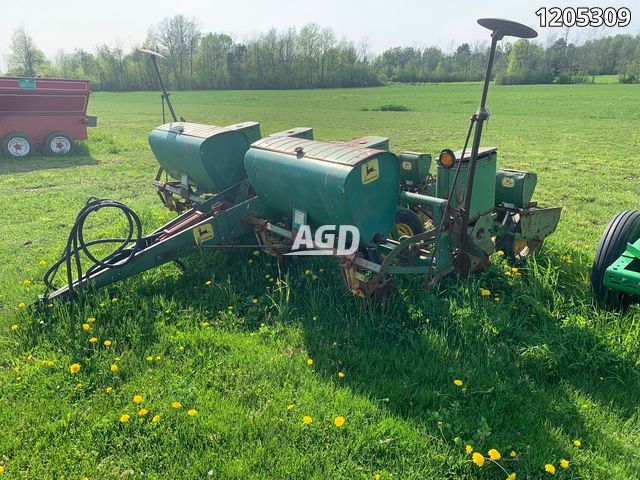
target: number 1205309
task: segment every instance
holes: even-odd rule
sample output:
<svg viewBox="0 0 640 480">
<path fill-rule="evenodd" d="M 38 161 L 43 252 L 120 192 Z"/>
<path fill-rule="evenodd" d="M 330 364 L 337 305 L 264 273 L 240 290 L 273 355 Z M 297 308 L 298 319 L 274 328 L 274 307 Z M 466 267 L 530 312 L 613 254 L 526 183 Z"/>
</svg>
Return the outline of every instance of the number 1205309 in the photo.
<svg viewBox="0 0 640 480">
<path fill-rule="evenodd" d="M 543 7 L 534 12 L 540 18 L 540 27 L 599 27 L 603 26 L 612 27 L 624 27 L 629 25 L 631 21 L 631 13 L 630 9 L 625 7 L 617 8 L 610 7 L 606 8 L 594 7 L 569 7 L 565 8 L 553 7 L 549 8 Z"/>
</svg>

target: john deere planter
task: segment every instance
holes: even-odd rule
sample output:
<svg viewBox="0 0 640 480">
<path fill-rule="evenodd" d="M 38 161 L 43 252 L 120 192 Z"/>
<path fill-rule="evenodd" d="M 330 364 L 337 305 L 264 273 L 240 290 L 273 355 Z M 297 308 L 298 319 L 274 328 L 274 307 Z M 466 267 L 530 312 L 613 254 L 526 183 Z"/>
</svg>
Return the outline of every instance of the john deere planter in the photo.
<svg viewBox="0 0 640 480">
<path fill-rule="evenodd" d="M 369 136 L 341 142 L 315 141 L 311 128 L 296 128 L 262 137 L 259 123 L 248 122 L 222 127 L 178 121 L 164 86 L 163 93 L 173 120 L 153 130 L 148 137 L 151 148 L 160 165 L 154 184 L 164 205 L 180 214 L 175 220 L 144 236 L 138 216 L 123 204 L 109 200 L 93 199 L 81 210 L 62 257 L 47 274 L 45 300 L 71 296 L 82 287 L 98 288 L 157 266 L 209 249 L 260 248 L 276 257 L 291 252 L 297 233 L 303 230 L 314 232 L 327 226 L 357 228 L 360 240 L 351 254 L 341 255 L 337 239 L 327 252 L 338 257 L 348 291 L 363 298 L 384 295 L 396 275 L 411 274 L 423 276 L 425 288 L 432 288 L 442 277 L 454 273 L 463 276 L 487 266 L 491 255 L 499 248 L 518 259 L 540 248 L 545 238 L 556 229 L 561 208 L 542 208 L 531 202 L 537 181 L 534 173 L 497 169 L 498 155 L 497 148 L 481 148 L 482 127 L 489 115 L 485 105 L 497 42 L 506 36 L 532 38 L 538 34 L 529 27 L 503 19 L 482 19 L 477 22 L 491 31 L 491 47 L 479 110 L 473 114 L 463 148 L 456 152 L 445 148 L 439 155 L 432 170 L 432 155 L 419 152 L 391 153 L 386 137 Z M 127 238 L 84 242 L 83 227 L 87 217 L 102 208 L 119 208 L 127 218 L 131 229 Z M 118 243 L 118 248 L 106 258 L 98 259 L 90 251 L 98 243 Z M 57 289 L 54 284 L 55 273 L 65 264 L 67 285 Z M 92 263 L 88 269 L 83 269 L 84 256 Z M 159 55 L 149 51 L 155 64 Z"/>
</svg>

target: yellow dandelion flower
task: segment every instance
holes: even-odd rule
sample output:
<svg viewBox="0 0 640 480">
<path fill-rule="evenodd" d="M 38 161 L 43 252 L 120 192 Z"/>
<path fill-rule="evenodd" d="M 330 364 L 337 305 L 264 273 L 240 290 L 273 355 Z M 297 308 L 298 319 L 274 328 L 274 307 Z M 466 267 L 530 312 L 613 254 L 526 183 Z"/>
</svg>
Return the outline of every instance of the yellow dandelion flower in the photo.
<svg viewBox="0 0 640 480">
<path fill-rule="evenodd" d="M 116 362 L 121 361 L 121 357 L 115 357 L 114 359 Z"/>
<path fill-rule="evenodd" d="M 507 480 L 516 480 L 516 473 L 511 473 L 507 478 Z"/>
<path fill-rule="evenodd" d="M 287 405 L 287 410 L 290 411 L 294 408 L 294 404 L 291 404 Z"/>
<path fill-rule="evenodd" d="M 110 368 L 110 369 L 112 372 L 116 372 L 120 369 L 119 368 L 116 364 L 112 364 Z"/>
<path fill-rule="evenodd" d="M 82 329 L 86 331 L 90 330 L 91 327 L 90 326 L 88 323 L 84 323 L 83 325 L 82 323 Z"/>
<path fill-rule="evenodd" d="M 18 305 L 19 310 L 20 309 L 24 309 L 26 306 L 24 302 L 20 302 Z"/>
<path fill-rule="evenodd" d="M 345 419 L 343 416 L 342 416 L 335 417 L 334 422 L 334 423 L 336 427 L 340 427 L 344 425 L 345 421 Z"/>
<path fill-rule="evenodd" d="M 482 296 L 490 296 L 491 294 L 490 290 L 482 288 L 480 288 L 480 292 Z"/>
<path fill-rule="evenodd" d="M 209 322 L 201 322 L 201 327 L 205 328 L 209 326 Z"/>
<path fill-rule="evenodd" d="M 171 403 L 172 408 L 173 408 L 177 409 L 182 407 L 182 404 L 180 402 L 176 401 L 175 401 Z"/>
<path fill-rule="evenodd" d="M 42 259 L 37 263 L 41 266 L 45 266 L 47 265 L 47 261 L 44 259 Z"/>
<path fill-rule="evenodd" d="M 473 447 L 470 445 L 466 445 L 465 448 L 467 454 L 469 454 L 473 452 Z"/>
<path fill-rule="evenodd" d="M 511 276 L 511 271 L 506 271 L 505 274 L 507 276 Z"/>
<path fill-rule="evenodd" d="M 458 379 L 455 379 L 453 382 L 456 386 L 461 387 L 463 385 L 463 381 Z"/>
<path fill-rule="evenodd" d="M 114 297 L 111 299 L 112 303 L 116 303 L 118 300 L 118 298 L 116 297 Z"/>
<path fill-rule="evenodd" d="M 484 465 L 485 459 L 483 455 L 477 452 L 474 452 L 472 456 L 472 459 L 473 463 L 474 463 L 480 467 L 482 467 Z"/>
<path fill-rule="evenodd" d="M 112 341 L 110 340 L 105 340 L 103 343 L 103 344 L 105 347 L 109 347 L 112 343 Z"/>
<path fill-rule="evenodd" d="M 130 416 L 127 414 L 123 414 L 119 419 L 121 423 L 126 423 L 130 420 Z"/>
<path fill-rule="evenodd" d="M 33 355 L 31 354 L 30 353 L 27 357 L 27 360 L 31 360 L 33 359 Z"/>
<path fill-rule="evenodd" d="M 205 283 L 206 286 L 210 286 L 212 283 L 212 281 L 211 280 L 207 280 Z"/>
<path fill-rule="evenodd" d="M 307 425 L 312 423 L 313 421 L 312 417 L 308 416 L 304 416 L 303 419 L 303 423 Z"/>
<path fill-rule="evenodd" d="M 50 360 L 46 360 L 45 362 L 44 360 L 44 364 L 49 367 L 52 367 L 54 365 L 54 361 Z M 78 368 L 79 370 L 79 366 L 78 364 Z"/>
<path fill-rule="evenodd" d="M 504 256 L 504 251 L 500 250 L 499 250 L 496 252 L 498 256 Z"/>
<path fill-rule="evenodd" d="M 308 358 L 306 362 L 309 366 L 313 365 L 314 361 L 313 363 L 313 359 L 309 358 Z"/>
<path fill-rule="evenodd" d="M 17 382 L 19 382 L 23 379 L 22 378 L 21 376 L 17 376 L 16 379 Z"/>
<path fill-rule="evenodd" d="M 512 267 L 511 270 L 514 273 L 518 273 L 519 269 L 515 267 Z"/>
<path fill-rule="evenodd" d="M 501 459 L 501 455 L 500 452 L 495 449 L 490 449 L 488 452 L 489 457 L 493 460 L 496 461 Z"/>
<path fill-rule="evenodd" d="M 24 279 L 22 283 L 23 285 L 24 286 L 29 286 L 31 285 L 31 281 L 27 279 L 25 279 L 25 281 Z"/>
<path fill-rule="evenodd" d="M 138 415 L 140 416 L 144 416 L 148 414 L 148 410 L 146 408 L 142 408 L 138 411 Z"/>
<path fill-rule="evenodd" d="M 179 351 L 182 352 L 184 351 L 185 347 L 182 345 L 179 346 Z"/>
<path fill-rule="evenodd" d="M 198 415 L 198 411 L 197 410 L 192 408 L 187 411 L 188 415 L 193 417 L 194 416 Z"/>
<path fill-rule="evenodd" d="M 560 465 L 563 469 L 567 469 L 569 467 L 570 463 L 569 461 L 565 459 L 561 459 L 560 461 Z"/>
<path fill-rule="evenodd" d="M 80 364 L 76 363 L 73 363 L 69 368 L 70 373 L 75 374 L 79 371 L 81 367 Z"/>
<path fill-rule="evenodd" d="M 94 323 L 96 320 L 96 318 L 94 317 L 88 317 L 87 319 L 87 323 Z"/>
<path fill-rule="evenodd" d="M 252 301 L 253 304 L 257 304 L 258 300 L 255 298 L 253 298 Z"/>
<path fill-rule="evenodd" d="M 156 361 L 160 361 L 161 360 L 161 356 L 159 355 L 157 355 L 155 359 Z"/>
<path fill-rule="evenodd" d="M 549 474 L 555 475 L 556 471 L 555 466 L 551 464 L 546 464 L 544 468 L 546 472 L 551 473 Z"/>
<path fill-rule="evenodd" d="M 513 458 L 514 458 L 518 455 L 517 454 L 513 449 L 510 453 L 510 457 Z"/>
<path fill-rule="evenodd" d="M 108 387 L 106 387 L 105 392 L 108 394 L 112 392 L 113 390 L 114 389 L 110 386 Z"/>
<path fill-rule="evenodd" d="M 135 396 L 134 394 L 133 401 L 134 403 L 138 404 L 142 403 L 143 399 L 143 397 L 141 395 L 137 394 Z"/>
<path fill-rule="evenodd" d="M 378 473 L 376 473 L 373 478 L 375 479 L 373 480 L 381 480 L 381 475 Z"/>
<path fill-rule="evenodd" d="M 18 329 L 18 325 L 17 324 L 13 324 L 12 326 L 11 324 L 11 330 L 16 331 Z"/>
<path fill-rule="evenodd" d="M 146 360 L 150 362 L 153 361 L 153 357 L 152 356 L 148 356 L 147 355 Z"/>
<path fill-rule="evenodd" d="M 152 417 L 152 422 L 154 423 L 158 423 L 160 420 L 160 416 L 161 415 L 157 414 Z"/>
<path fill-rule="evenodd" d="M 0 465 L 0 474 L 4 473 L 5 471 L 5 467 L 2 465 Z"/>
<path fill-rule="evenodd" d="M 338 371 L 338 376 L 339 378 L 343 378 L 345 377 L 345 373 L 341 371 L 339 373 Z"/>
<path fill-rule="evenodd" d="M 77 383 L 75 386 L 76 389 L 81 389 L 82 387 L 82 383 Z"/>
<path fill-rule="evenodd" d="M 579 447 L 581 446 L 581 441 L 577 439 L 576 438 L 573 442 L 574 446 Z"/>
<path fill-rule="evenodd" d="M 96 343 L 98 339 L 96 337 L 92 337 L 87 340 L 91 343 Z"/>
</svg>

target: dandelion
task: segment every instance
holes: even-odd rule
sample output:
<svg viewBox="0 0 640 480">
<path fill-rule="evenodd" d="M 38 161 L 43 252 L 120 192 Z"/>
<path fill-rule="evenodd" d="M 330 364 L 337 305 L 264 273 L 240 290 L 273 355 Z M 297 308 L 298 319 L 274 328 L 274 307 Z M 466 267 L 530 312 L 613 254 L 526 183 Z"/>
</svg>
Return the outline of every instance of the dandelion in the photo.
<svg viewBox="0 0 640 480">
<path fill-rule="evenodd" d="M 110 369 L 112 372 L 116 372 L 120 369 L 119 368 L 116 364 L 112 364 L 110 368 Z"/>
<path fill-rule="evenodd" d="M 490 290 L 482 288 L 480 288 L 480 292 L 482 296 L 487 297 L 485 296 L 490 296 L 491 294 Z"/>
<path fill-rule="evenodd" d="M 303 423 L 306 425 L 311 424 L 313 421 L 312 417 L 308 416 L 304 416 L 303 419 Z"/>
<path fill-rule="evenodd" d="M 22 378 L 21 376 L 17 376 L 16 379 L 17 382 L 19 382 L 23 379 Z"/>
<path fill-rule="evenodd" d="M 130 420 L 130 416 L 127 414 L 123 414 L 119 419 L 121 423 L 126 423 Z"/>
<path fill-rule="evenodd" d="M 144 416 L 148 414 L 148 410 L 146 408 L 142 408 L 138 411 L 138 415 L 140 416 Z"/>
<path fill-rule="evenodd" d="M 189 409 L 187 413 L 188 413 L 188 415 L 193 417 L 199 414 L 197 410 L 192 408 L 193 409 Z"/>
<path fill-rule="evenodd" d="M 26 358 L 28 359 L 26 360 L 31 360 L 33 359 L 33 355 L 31 354 L 29 354 Z"/>
<path fill-rule="evenodd" d="M 134 394 L 133 401 L 134 403 L 138 404 L 142 403 L 143 399 L 143 397 L 141 395 L 137 394 L 135 396 Z"/>
<path fill-rule="evenodd" d="M 11 330 L 16 331 L 18 330 L 18 326 L 17 324 L 13 324 L 12 326 L 11 324 Z"/>
<path fill-rule="evenodd" d="M 512 267 L 511 270 L 514 273 L 518 273 L 519 269 L 515 267 Z"/>
<path fill-rule="evenodd" d="M 477 452 L 474 452 L 472 456 L 472 460 L 477 466 L 481 467 L 484 465 L 485 459 L 483 455 Z"/>
<path fill-rule="evenodd" d="M 92 337 L 87 340 L 91 343 L 96 343 L 98 339 L 96 337 Z"/>
<path fill-rule="evenodd" d="M 252 301 L 253 304 L 257 304 L 258 300 L 255 298 L 253 298 Z"/>
<path fill-rule="evenodd" d="M 81 389 L 82 387 L 82 383 L 77 383 L 75 386 L 76 389 Z"/>
<path fill-rule="evenodd" d="M 41 259 L 38 263 L 39 265 L 44 267 L 45 266 L 47 265 L 47 261 L 45 259 Z"/>
<path fill-rule="evenodd" d="M 461 387 L 463 385 L 463 381 L 458 379 L 455 379 L 453 382 L 456 386 Z"/>
<path fill-rule="evenodd" d="M 79 371 L 81 367 L 80 364 L 76 363 L 73 363 L 69 368 L 70 373 L 75 374 Z"/>
<path fill-rule="evenodd" d="M 309 366 L 313 365 L 314 361 L 312 360 L 314 359 L 308 358 L 306 362 Z"/>
<path fill-rule="evenodd" d="M 54 366 L 54 361 L 50 360 L 43 361 L 46 366 L 50 367 Z M 79 370 L 79 366 L 78 364 L 78 368 Z M 76 371 L 77 373 L 77 370 Z"/>
<path fill-rule="evenodd" d="M 560 465 L 563 469 L 567 469 L 569 467 L 570 463 L 569 461 L 565 459 L 561 459 L 560 461 Z"/>
<path fill-rule="evenodd" d="M 579 448 L 581 445 L 581 441 L 577 439 L 573 440 L 574 447 L 575 446 Z"/>
<path fill-rule="evenodd" d="M 157 414 L 152 417 L 152 422 L 154 423 L 158 423 L 160 420 L 160 416 L 161 415 Z"/>
<path fill-rule="evenodd" d="M 513 458 L 514 458 L 518 455 L 517 454 L 513 449 L 510 453 L 510 457 Z"/>
<path fill-rule="evenodd" d="M 159 355 L 157 355 L 155 359 L 156 361 L 160 361 L 161 360 L 161 356 Z"/>
<path fill-rule="evenodd" d="M 489 457 L 493 460 L 496 461 L 501 459 L 501 455 L 500 452 L 495 449 L 490 449 L 488 452 Z"/>
<path fill-rule="evenodd" d="M 182 405 L 179 401 L 175 401 L 171 403 L 172 408 L 177 409 L 182 407 Z"/>
<path fill-rule="evenodd" d="M 555 467 L 551 464 L 546 464 L 544 468 L 546 472 L 551 473 L 549 474 L 555 475 L 556 471 Z"/>
<path fill-rule="evenodd" d="M 31 285 L 31 281 L 27 279 L 25 279 L 25 281 L 24 279 L 22 283 L 23 285 L 24 286 L 29 286 Z"/>
<path fill-rule="evenodd" d="M 378 473 L 376 473 L 373 478 L 375 479 L 373 480 L 381 480 L 381 475 Z"/>
<path fill-rule="evenodd" d="M 110 386 L 108 387 L 106 387 L 105 392 L 108 394 L 112 392 L 113 390 L 114 389 Z"/>
<path fill-rule="evenodd" d="M 88 317 L 87 319 L 87 323 L 94 323 L 96 320 L 96 318 L 94 317 Z"/>
<path fill-rule="evenodd" d="M 345 377 L 345 373 L 341 371 L 339 373 L 338 371 L 338 376 L 339 378 L 343 378 Z"/>
<path fill-rule="evenodd" d="M 507 276 L 511 276 L 511 271 L 506 271 L 505 274 Z"/>
<path fill-rule="evenodd" d="M 334 418 L 334 423 L 336 427 L 341 427 L 343 426 L 345 422 L 345 418 L 342 416 L 339 416 Z"/>
<path fill-rule="evenodd" d="M 179 351 L 182 352 L 184 352 L 185 347 L 182 345 L 179 346 Z"/>
<path fill-rule="evenodd" d="M 111 300 L 112 303 L 116 303 L 118 300 L 118 298 L 117 297 L 113 297 Z"/>
<path fill-rule="evenodd" d="M 0 465 L 0 474 L 4 473 L 5 469 L 6 468 L 2 465 Z"/>
<path fill-rule="evenodd" d="M 18 305 L 19 310 L 20 309 L 24 309 L 26 306 L 24 302 L 20 302 Z"/>
<path fill-rule="evenodd" d="M 90 326 L 88 323 L 84 323 L 83 325 L 82 323 L 82 329 L 86 331 L 90 330 L 91 327 Z"/>
<path fill-rule="evenodd" d="M 294 404 L 291 404 L 287 405 L 287 410 L 290 411 L 294 408 Z"/>
<path fill-rule="evenodd" d="M 496 252 L 498 256 L 504 256 L 504 251 L 500 250 L 499 250 Z"/>
<path fill-rule="evenodd" d="M 148 356 L 147 355 L 146 360 L 150 362 L 153 361 L 153 357 L 152 356 Z"/>
<path fill-rule="evenodd" d="M 115 357 L 114 359 L 116 362 L 121 361 L 121 357 Z"/>
<path fill-rule="evenodd" d="M 473 451 L 473 447 L 470 445 L 466 445 L 465 448 L 467 454 L 471 454 Z"/>
<path fill-rule="evenodd" d="M 209 326 L 209 322 L 201 322 L 201 327 L 205 328 Z"/>
<path fill-rule="evenodd" d="M 516 473 L 511 473 L 507 478 L 507 480 L 516 480 Z"/>
<path fill-rule="evenodd" d="M 112 343 L 112 341 L 110 340 L 105 340 L 103 343 L 103 344 L 105 347 L 109 347 Z"/>
<path fill-rule="evenodd" d="M 206 286 L 210 286 L 212 283 L 212 281 L 211 280 L 207 280 L 205 283 Z"/>
</svg>

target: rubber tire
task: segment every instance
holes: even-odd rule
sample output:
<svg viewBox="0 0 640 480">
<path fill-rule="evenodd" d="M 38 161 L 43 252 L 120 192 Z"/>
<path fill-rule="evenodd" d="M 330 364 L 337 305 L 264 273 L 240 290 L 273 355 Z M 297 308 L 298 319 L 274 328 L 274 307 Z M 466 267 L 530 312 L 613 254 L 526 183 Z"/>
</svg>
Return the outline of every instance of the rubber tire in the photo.
<svg viewBox="0 0 640 480">
<path fill-rule="evenodd" d="M 63 132 L 51 132 L 46 138 L 44 144 L 44 149 L 48 154 L 56 156 L 63 156 L 68 154 L 72 152 L 74 147 L 74 143 L 72 138 L 68 135 Z M 69 151 L 64 153 L 57 153 L 53 151 L 50 146 L 52 141 L 54 137 L 60 137 L 60 136 L 65 138 L 69 141 L 70 147 Z"/>
<path fill-rule="evenodd" d="M 632 300 L 633 296 L 621 291 L 603 286 L 606 270 L 625 250 L 628 243 L 634 243 L 640 236 L 640 211 L 628 210 L 614 216 L 607 226 L 601 238 L 595 257 L 591 275 L 591 282 L 592 290 L 597 299 L 607 305 L 615 308 L 624 307 Z"/>
<path fill-rule="evenodd" d="M 2 153 L 9 158 L 18 159 L 28 156 L 34 152 L 34 144 L 32 140 L 28 135 L 18 132 L 13 132 L 4 137 L 2 141 Z M 21 137 L 26 140 L 29 145 L 29 151 L 26 155 L 17 157 L 11 154 L 8 149 L 8 145 L 11 139 L 15 138 L 17 137 Z"/>
<path fill-rule="evenodd" d="M 418 215 L 412 210 L 404 207 L 397 207 L 395 217 L 395 225 L 404 224 L 410 227 L 414 235 L 424 232 L 424 225 L 422 221 Z M 394 227 L 395 232 L 399 238 L 401 233 Z"/>
</svg>

